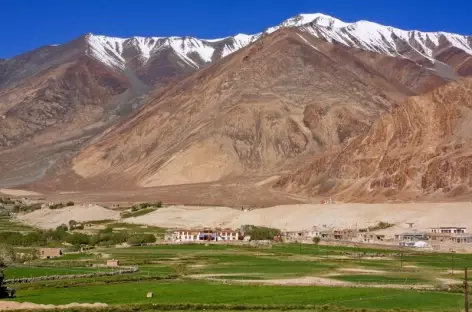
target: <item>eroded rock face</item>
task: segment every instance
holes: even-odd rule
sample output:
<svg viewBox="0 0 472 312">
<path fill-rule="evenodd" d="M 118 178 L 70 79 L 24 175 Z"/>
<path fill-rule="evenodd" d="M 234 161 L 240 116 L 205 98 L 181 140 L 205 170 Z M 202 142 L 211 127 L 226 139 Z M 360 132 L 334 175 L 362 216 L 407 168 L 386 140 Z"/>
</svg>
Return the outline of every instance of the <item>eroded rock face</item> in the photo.
<svg viewBox="0 0 472 312">
<path fill-rule="evenodd" d="M 393 110 L 392 114 L 387 114 L 374 123 L 366 134 L 352 139 L 344 146 L 325 154 L 315 156 L 310 164 L 303 166 L 296 172 L 283 178 L 277 183 L 278 187 L 309 194 L 336 195 L 345 200 L 373 200 L 387 197 L 408 199 L 422 197 L 454 197 L 471 194 L 472 187 L 472 126 L 470 122 L 472 115 L 472 79 L 468 78 L 440 87 L 425 95 L 413 97 Z"/>
</svg>

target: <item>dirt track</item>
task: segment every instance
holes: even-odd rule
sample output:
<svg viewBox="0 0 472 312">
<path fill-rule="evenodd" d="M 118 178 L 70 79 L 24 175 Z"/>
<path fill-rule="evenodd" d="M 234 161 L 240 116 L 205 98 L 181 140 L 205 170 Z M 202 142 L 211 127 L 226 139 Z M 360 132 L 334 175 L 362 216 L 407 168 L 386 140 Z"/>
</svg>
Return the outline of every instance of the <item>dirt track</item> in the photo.
<svg viewBox="0 0 472 312">
<path fill-rule="evenodd" d="M 0 311 L 13 310 L 29 310 L 36 309 L 34 310 L 49 309 L 47 310 L 54 309 L 65 309 L 81 307 L 92 308 L 100 308 L 107 307 L 107 305 L 103 303 L 99 303 L 89 304 L 85 303 L 81 304 L 77 303 L 72 303 L 65 305 L 47 305 L 39 304 L 24 302 L 0 301 Z"/>
</svg>

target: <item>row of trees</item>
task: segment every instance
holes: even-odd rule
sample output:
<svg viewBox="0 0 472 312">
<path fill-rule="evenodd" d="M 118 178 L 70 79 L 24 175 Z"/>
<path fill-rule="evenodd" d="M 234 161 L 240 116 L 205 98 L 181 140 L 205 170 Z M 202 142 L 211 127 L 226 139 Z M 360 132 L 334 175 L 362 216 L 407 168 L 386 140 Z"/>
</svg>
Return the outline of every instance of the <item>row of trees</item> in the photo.
<svg viewBox="0 0 472 312">
<path fill-rule="evenodd" d="M 250 235 L 252 241 L 253 240 L 272 240 L 282 232 L 279 229 L 267 227 L 250 225 L 245 225 L 241 227 L 241 229 L 244 233 L 244 235 Z"/>
<path fill-rule="evenodd" d="M 34 232 L 30 232 L 26 234 L 22 234 L 18 232 L 0 232 L 0 242 L 10 246 L 21 246 L 25 247 L 38 246 L 49 246 L 60 245 L 64 242 L 77 246 L 83 245 L 100 246 L 109 246 L 123 243 L 136 244 L 152 243 L 156 241 L 156 237 L 152 234 L 131 234 L 125 231 L 115 232 L 110 228 L 107 228 L 94 235 L 89 235 L 82 233 L 69 233 L 66 225 L 62 225 L 53 230 L 39 230 Z"/>
</svg>

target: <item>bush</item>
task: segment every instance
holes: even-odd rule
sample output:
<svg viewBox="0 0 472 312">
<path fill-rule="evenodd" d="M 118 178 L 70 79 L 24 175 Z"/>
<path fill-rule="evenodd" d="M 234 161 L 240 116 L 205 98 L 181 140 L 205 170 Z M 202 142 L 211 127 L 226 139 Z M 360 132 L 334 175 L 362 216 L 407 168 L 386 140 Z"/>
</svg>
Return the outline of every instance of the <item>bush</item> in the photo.
<svg viewBox="0 0 472 312">
<path fill-rule="evenodd" d="M 66 204 L 66 206 L 73 206 L 76 204 L 72 201 L 68 201 Z"/>
<path fill-rule="evenodd" d="M 131 236 L 127 239 L 127 243 L 131 245 L 135 245 L 148 243 L 152 243 L 156 242 L 156 237 L 152 234 L 136 234 Z"/>
<path fill-rule="evenodd" d="M 389 228 L 394 226 L 396 224 L 387 223 L 389 222 L 385 222 L 379 221 L 375 226 L 371 226 L 366 228 L 363 228 L 359 229 L 359 232 L 367 232 L 380 230 Z"/>
<path fill-rule="evenodd" d="M 319 244 L 321 239 L 319 238 L 321 237 L 313 237 L 313 242 L 316 246 L 317 245 Z"/>
<path fill-rule="evenodd" d="M 1 204 L 10 205 L 14 204 L 15 202 L 13 199 L 12 201 L 10 197 L 0 197 L 0 202 Z"/>
<path fill-rule="evenodd" d="M 242 227 L 243 232 L 244 231 L 245 235 L 250 235 L 252 241 L 253 240 L 273 240 L 276 236 L 280 234 L 280 230 L 275 228 L 263 227 L 250 225 L 246 225 Z"/>
<path fill-rule="evenodd" d="M 88 235 L 80 233 L 74 233 L 66 238 L 66 242 L 71 244 L 74 245 L 80 246 L 81 245 L 86 245 L 90 243 L 90 238 Z"/>
<path fill-rule="evenodd" d="M 139 205 L 140 209 L 143 209 L 151 207 L 151 204 L 147 203 L 142 203 Z"/>
<path fill-rule="evenodd" d="M 18 204 L 14 205 L 13 210 L 13 212 L 17 213 L 24 212 L 30 212 L 41 209 L 42 204 L 40 203 L 35 203 L 37 204 L 26 205 L 22 205 Z"/>
<path fill-rule="evenodd" d="M 124 218 L 128 218 L 141 216 L 152 212 L 156 210 L 155 208 L 145 208 L 147 209 L 137 210 L 139 211 L 125 212 L 121 213 L 121 216 L 124 220 Z"/>
</svg>

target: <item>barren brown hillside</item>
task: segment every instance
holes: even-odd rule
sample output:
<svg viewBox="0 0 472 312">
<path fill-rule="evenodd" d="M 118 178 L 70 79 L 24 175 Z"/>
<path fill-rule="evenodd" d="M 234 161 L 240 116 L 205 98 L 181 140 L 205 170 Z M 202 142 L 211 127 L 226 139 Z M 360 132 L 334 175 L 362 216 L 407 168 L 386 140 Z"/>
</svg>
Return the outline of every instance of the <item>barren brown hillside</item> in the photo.
<svg viewBox="0 0 472 312">
<path fill-rule="evenodd" d="M 386 114 L 371 127 L 367 134 L 351 140 L 343 148 L 319 155 L 313 156 L 309 164 L 301 167 L 298 171 L 283 178 L 277 183 L 277 187 L 297 193 L 331 195 L 339 199 L 362 201 L 389 198 L 397 199 L 436 198 L 463 198 L 470 197 L 472 188 L 472 127 L 470 121 L 472 117 L 472 79 L 468 78 L 440 87 L 425 95 L 410 98 L 407 102 L 394 109 L 393 114 Z"/>
<path fill-rule="evenodd" d="M 419 89 L 426 88 L 428 78 L 433 86 L 443 82 L 433 74 L 412 63 L 408 74 L 411 78 L 408 83 L 398 80 L 395 74 L 382 73 L 362 57 L 357 57 L 358 50 L 321 41 L 296 29 L 282 29 L 194 74 L 167 91 L 125 121 L 111 128 L 82 151 L 72 164 L 75 173 L 86 179 L 112 176 L 105 184 L 112 188 L 123 187 L 122 178 L 144 187 L 217 181 L 232 176 L 265 174 L 282 170 L 286 165 L 296 162 L 299 156 L 307 152 L 321 152 L 360 134 L 367 130 L 376 119 Z M 392 57 L 389 63 L 393 64 L 398 60 Z"/>
</svg>

